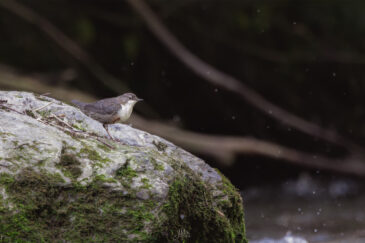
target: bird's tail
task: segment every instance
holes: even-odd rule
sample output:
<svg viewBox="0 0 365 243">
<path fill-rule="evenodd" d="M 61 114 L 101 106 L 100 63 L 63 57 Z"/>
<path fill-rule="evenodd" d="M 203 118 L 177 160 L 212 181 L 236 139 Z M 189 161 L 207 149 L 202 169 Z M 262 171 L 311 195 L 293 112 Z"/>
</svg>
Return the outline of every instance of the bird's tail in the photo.
<svg viewBox="0 0 365 243">
<path fill-rule="evenodd" d="M 80 108 L 83 108 L 85 105 L 86 104 L 77 100 L 71 100 L 71 102 L 75 105 Z"/>
</svg>

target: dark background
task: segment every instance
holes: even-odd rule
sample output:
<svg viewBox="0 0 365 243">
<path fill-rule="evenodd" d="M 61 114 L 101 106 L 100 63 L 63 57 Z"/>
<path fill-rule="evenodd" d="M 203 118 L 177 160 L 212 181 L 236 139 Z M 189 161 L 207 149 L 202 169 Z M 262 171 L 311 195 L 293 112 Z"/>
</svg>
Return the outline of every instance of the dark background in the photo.
<svg viewBox="0 0 365 243">
<path fill-rule="evenodd" d="M 365 16 L 365 1 L 303 0 L 258 1 L 208 0 L 150 0 L 148 4 L 172 33 L 180 41 L 193 53 L 216 68 L 235 77 L 271 102 L 304 119 L 335 131 L 363 147 L 365 140 L 364 112 Z M 181 63 L 149 30 L 143 20 L 125 1 L 109 0 L 47 0 L 18 1 L 49 21 L 82 48 L 109 73 L 117 78 L 130 90 L 145 99 L 145 104 L 137 106 L 137 113 L 146 118 L 178 126 L 183 129 L 204 134 L 252 137 L 278 144 L 311 154 L 318 154 L 331 158 L 340 158 L 346 153 L 346 148 L 329 143 L 320 138 L 305 134 L 292 127 L 272 118 L 247 102 L 237 94 L 207 82 Z M 119 95 L 122 91 L 108 87 L 72 55 L 64 50 L 43 32 L 38 24 L 25 20 L 7 9 L 0 6 L 0 63 L 3 67 L 10 68 L 20 75 L 34 78 L 44 84 L 65 89 L 77 89 L 96 98 L 101 98 Z M 264 156 L 243 153 L 236 156 L 231 166 L 225 166 L 215 158 L 203 153 L 195 153 L 205 159 L 209 164 L 222 170 L 240 190 L 251 186 L 264 185 L 297 177 L 304 171 L 318 178 L 357 178 L 360 182 L 363 177 L 349 173 L 335 172 L 306 166 Z M 0 89 L 17 89 L 16 83 L 12 88 L 0 82 Z"/>
</svg>

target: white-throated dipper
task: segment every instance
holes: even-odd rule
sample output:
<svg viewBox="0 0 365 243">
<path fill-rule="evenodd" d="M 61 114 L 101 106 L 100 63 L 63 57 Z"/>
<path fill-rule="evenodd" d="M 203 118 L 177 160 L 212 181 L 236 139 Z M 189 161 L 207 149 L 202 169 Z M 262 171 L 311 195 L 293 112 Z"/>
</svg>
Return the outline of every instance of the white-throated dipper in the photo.
<svg viewBox="0 0 365 243">
<path fill-rule="evenodd" d="M 109 133 L 107 125 L 119 122 L 123 123 L 127 121 L 130 117 L 134 106 L 138 101 L 142 101 L 143 99 L 138 98 L 135 94 L 131 93 L 126 93 L 116 97 L 103 99 L 92 103 L 86 103 L 75 100 L 70 101 L 82 110 L 81 111 L 88 116 L 102 123 L 109 136 L 114 140 L 112 136 Z"/>
</svg>

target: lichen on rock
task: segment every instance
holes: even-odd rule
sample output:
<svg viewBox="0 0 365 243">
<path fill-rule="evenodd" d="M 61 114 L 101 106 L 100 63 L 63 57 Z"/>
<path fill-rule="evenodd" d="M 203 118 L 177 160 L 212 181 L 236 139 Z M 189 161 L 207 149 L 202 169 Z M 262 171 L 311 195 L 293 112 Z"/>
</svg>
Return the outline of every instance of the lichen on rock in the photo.
<svg viewBox="0 0 365 243">
<path fill-rule="evenodd" d="M 25 92 L 5 92 L 0 92 L 0 240 L 6 242 L 246 242 L 242 203 L 240 195 L 227 179 L 200 159 L 161 138 L 122 124 L 110 125 L 110 131 L 119 142 L 109 140 L 102 124 L 86 116 L 76 108 L 48 97 Z"/>
</svg>

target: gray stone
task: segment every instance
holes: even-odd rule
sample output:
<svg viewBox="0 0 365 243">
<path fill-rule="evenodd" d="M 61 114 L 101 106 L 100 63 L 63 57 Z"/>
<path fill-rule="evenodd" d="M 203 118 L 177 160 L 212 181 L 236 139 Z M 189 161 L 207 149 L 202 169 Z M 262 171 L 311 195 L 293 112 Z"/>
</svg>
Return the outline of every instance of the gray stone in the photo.
<svg viewBox="0 0 365 243">
<path fill-rule="evenodd" d="M 161 138 L 123 124 L 110 125 L 109 133 L 120 142 L 110 140 L 102 124 L 83 114 L 79 109 L 54 99 L 25 92 L 0 91 L 0 223 L 0 236 L 2 240 L 57 241 L 65 240 L 69 242 L 81 240 L 97 242 L 134 241 L 176 241 L 209 239 L 209 234 L 218 234 L 225 239 L 245 242 L 244 224 L 241 198 L 229 182 L 214 169 L 198 158 L 169 142 Z M 197 229 L 192 220 L 197 218 L 209 223 L 213 231 L 206 232 Z M 200 213 L 202 203 L 208 212 Z M 180 215 L 184 215 L 184 223 L 179 222 Z M 23 218 L 20 222 L 13 218 Z M 179 236 L 178 232 L 187 232 Z M 230 215 L 233 211 L 238 215 Z"/>
</svg>

